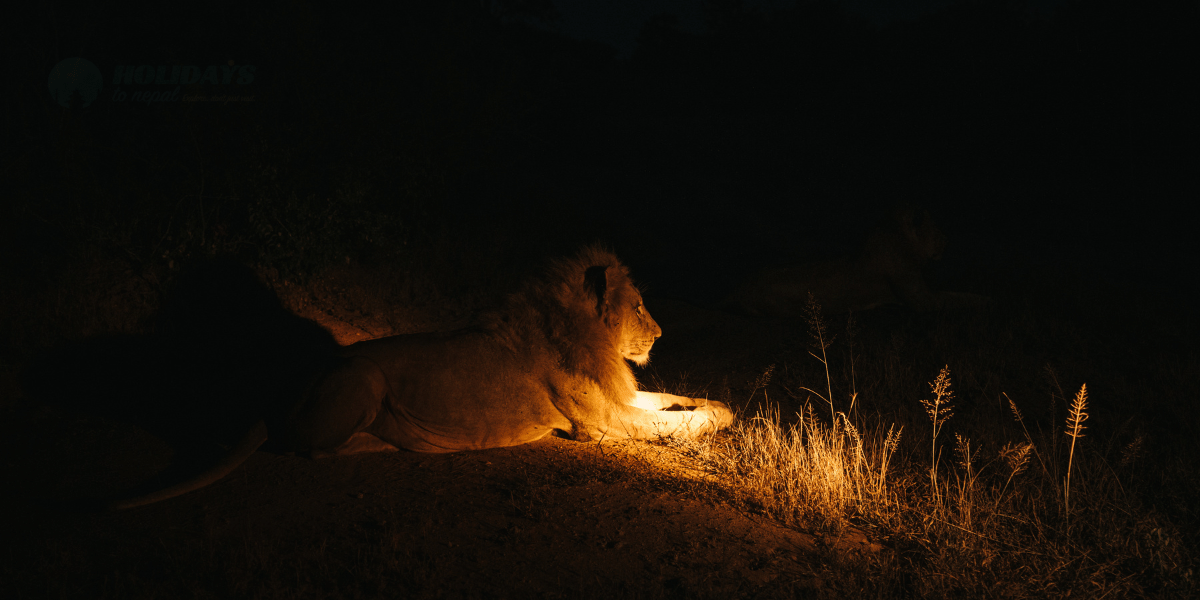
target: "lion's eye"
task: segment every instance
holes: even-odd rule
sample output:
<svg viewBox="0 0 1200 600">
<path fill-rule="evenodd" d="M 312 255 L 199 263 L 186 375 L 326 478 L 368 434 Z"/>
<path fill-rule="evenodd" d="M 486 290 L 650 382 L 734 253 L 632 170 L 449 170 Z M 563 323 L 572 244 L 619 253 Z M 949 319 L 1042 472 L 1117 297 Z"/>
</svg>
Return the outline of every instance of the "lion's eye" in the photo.
<svg viewBox="0 0 1200 600">
<path fill-rule="evenodd" d="M 636 308 L 636 312 L 640 317 L 643 313 L 643 305 L 639 304 Z"/>
</svg>

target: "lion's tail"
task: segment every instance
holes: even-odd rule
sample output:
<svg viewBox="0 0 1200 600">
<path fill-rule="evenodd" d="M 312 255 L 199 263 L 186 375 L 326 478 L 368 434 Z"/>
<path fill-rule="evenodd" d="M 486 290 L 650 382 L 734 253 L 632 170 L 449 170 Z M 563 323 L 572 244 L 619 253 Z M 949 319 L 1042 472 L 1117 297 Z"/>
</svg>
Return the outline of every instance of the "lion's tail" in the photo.
<svg viewBox="0 0 1200 600">
<path fill-rule="evenodd" d="M 133 498 L 113 502 L 108 505 L 109 510 L 122 510 L 150 504 L 178 496 L 207 486 L 223 478 L 247 460 L 267 440 L 268 434 L 265 422 L 260 419 L 246 434 L 215 466 L 189 479 L 172 486 Z"/>
</svg>

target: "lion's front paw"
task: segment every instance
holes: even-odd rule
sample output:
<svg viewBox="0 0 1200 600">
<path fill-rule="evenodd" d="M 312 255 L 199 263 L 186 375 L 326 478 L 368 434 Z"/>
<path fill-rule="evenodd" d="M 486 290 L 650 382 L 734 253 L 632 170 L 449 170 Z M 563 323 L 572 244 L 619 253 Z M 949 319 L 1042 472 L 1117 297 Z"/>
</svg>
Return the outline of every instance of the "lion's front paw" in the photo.
<svg viewBox="0 0 1200 600">
<path fill-rule="evenodd" d="M 727 427 L 733 423 L 734 415 L 730 408 L 724 403 L 718 401 L 708 400 L 704 405 L 698 406 L 694 411 L 698 413 L 704 413 L 718 429 Z"/>
</svg>

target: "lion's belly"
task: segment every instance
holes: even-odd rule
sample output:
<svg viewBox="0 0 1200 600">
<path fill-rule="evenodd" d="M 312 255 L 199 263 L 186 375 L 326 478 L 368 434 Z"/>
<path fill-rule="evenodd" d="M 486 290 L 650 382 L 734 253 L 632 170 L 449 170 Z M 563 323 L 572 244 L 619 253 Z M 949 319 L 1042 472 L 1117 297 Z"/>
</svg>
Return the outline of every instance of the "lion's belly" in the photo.
<svg viewBox="0 0 1200 600">
<path fill-rule="evenodd" d="M 389 392 L 374 420 L 367 431 L 396 446 L 419 452 L 446 452 L 517 445 L 540 439 L 556 429 L 570 429 L 570 423 L 554 406 L 546 386 L 528 374 L 538 371 L 524 361 L 476 336 L 459 334 L 446 336 L 405 336 L 362 343 L 354 354 L 373 359 L 388 379 Z"/>
</svg>

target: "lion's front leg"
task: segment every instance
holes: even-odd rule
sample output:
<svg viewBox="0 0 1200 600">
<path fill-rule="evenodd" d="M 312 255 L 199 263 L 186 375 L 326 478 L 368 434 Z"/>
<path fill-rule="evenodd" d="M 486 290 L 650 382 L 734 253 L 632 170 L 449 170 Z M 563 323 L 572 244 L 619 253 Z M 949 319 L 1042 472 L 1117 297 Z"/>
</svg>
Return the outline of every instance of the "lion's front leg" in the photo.
<svg viewBox="0 0 1200 600">
<path fill-rule="evenodd" d="M 665 410 L 648 410 L 630 405 L 618 405 L 612 410 L 606 423 L 601 430 L 591 434 L 592 438 L 609 437 L 640 439 L 647 439 L 659 437 L 694 438 L 707 433 L 712 433 L 733 423 L 734 415 L 726 404 L 715 401 L 708 401 L 703 406 L 697 406 L 692 410 L 669 411 Z"/>
<path fill-rule="evenodd" d="M 646 410 L 661 410 L 676 407 L 683 408 L 705 406 L 710 401 L 700 398 L 693 398 L 663 393 L 638 391 L 630 405 Z"/>
</svg>

